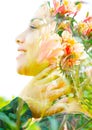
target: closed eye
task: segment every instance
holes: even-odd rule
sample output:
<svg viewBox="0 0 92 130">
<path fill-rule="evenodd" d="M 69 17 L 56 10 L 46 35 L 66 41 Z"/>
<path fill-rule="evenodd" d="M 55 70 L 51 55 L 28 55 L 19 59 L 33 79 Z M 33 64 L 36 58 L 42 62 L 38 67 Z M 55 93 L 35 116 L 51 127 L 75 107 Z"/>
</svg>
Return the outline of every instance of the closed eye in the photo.
<svg viewBox="0 0 92 130">
<path fill-rule="evenodd" d="M 38 28 L 32 25 L 29 27 L 32 29 L 36 29 Z"/>
<path fill-rule="evenodd" d="M 35 18 L 31 20 L 30 25 L 31 30 L 32 29 L 36 29 L 40 28 L 43 24 L 43 20 L 38 18 Z"/>
</svg>

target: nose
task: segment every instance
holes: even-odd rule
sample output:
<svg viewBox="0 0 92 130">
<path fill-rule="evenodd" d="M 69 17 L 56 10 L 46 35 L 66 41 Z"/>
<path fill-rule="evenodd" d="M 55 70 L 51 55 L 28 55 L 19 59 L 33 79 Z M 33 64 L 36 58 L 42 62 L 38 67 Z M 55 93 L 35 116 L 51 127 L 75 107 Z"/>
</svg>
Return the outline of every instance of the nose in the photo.
<svg viewBox="0 0 92 130">
<path fill-rule="evenodd" d="M 23 44 L 25 40 L 25 38 L 23 34 L 21 34 L 17 36 L 16 39 L 16 43 L 19 44 Z"/>
</svg>

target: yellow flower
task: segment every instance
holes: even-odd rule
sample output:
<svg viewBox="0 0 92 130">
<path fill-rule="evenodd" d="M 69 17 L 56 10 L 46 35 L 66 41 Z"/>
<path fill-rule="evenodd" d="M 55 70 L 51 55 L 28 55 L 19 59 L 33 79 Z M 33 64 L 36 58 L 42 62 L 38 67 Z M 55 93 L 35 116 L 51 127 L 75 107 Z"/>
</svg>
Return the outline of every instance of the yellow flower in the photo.
<svg viewBox="0 0 92 130">
<path fill-rule="evenodd" d="M 63 4 L 66 6 L 70 5 L 69 4 L 69 1 L 67 0 L 63 0 Z"/>
<path fill-rule="evenodd" d="M 70 38 L 69 40 L 68 38 L 68 43 L 72 44 L 71 45 L 75 44 L 75 39 L 74 38 Z"/>
<path fill-rule="evenodd" d="M 79 11 L 82 7 L 82 3 L 80 3 L 76 5 L 76 6 Z"/>
<path fill-rule="evenodd" d="M 72 33 L 71 33 L 68 31 L 63 31 L 62 36 L 63 42 L 66 42 L 70 45 L 72 45 L 76 43 L 75 39 L 72 37 Z"/>
<path fill-rule="evenodd" d="M 83 22 L 80 22 L 78 25 L 78 29 L 81 33 L 85 30 L 87 29 L 87 24 Z"/>
</svg>

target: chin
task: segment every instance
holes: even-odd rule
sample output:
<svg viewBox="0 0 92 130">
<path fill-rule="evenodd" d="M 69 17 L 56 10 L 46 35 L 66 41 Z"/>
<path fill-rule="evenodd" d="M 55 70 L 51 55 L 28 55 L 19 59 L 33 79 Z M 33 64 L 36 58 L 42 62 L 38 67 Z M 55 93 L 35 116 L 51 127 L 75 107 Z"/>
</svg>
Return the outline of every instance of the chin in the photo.
<svg viewBox="0 0 92 130">
<path fill-rule="evenodd" d="M 17 70 L 16 68 L 18 74 L 23 75 L 30 75 L 28 74 L 28 70 L 26 66 L 27 65 L 21 64 L 23 63 L 19 64 L 18 62 L 17 66 Z"/>
<path fill-rule="evenodd" d="M 30 63 L 26 61 L 27 62 L 18 62 L 17 68 L 17 72 L 22 75 L 32 76 L 36 76 L 38 74 L 47 67 L 48 67 L 49 64 L 48 61 L 45 61 L 41 63 L 39 63 L 35 61 L 31 61 Z"/>
<path fill-rule="evenodd" d="M 17 69 L 17 73 L 21 75 L 32 76 L 34 76 L 38 74 L 38 72 L 34 71 L 36 70 L 31 67 L 26 66 L 28 67 L 20 66 L 18 66 Z"/>
<path fill-rule="evenodd" d="M 24 59 L 18 59 L 17 62 L 17 69 L 16 69 L 18 74 L 23 75 L 32 75 L 30 74 L 29 73 L 29 68 L 27 64 L 28 64 L 26 60 L 25 61 L 25 57 Z"/>
<path fill-rule="evenodd" d="M 17 73 L 21 75 L 27 75 L 25 69 L 21 68 L 17 68 Z"/>
</svg>

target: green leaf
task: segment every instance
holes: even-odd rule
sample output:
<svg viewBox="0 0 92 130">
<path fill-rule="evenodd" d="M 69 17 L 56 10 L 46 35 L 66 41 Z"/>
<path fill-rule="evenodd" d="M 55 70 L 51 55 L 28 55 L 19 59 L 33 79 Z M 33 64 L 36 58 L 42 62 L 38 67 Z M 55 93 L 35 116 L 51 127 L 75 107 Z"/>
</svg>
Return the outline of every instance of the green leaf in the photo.
<svg viewBox="0 0 92 130">
<path fill-rule="evenodd" d="M 23 126 L 28 120 L 29 119 L 32 117 L 32 114 L 28 106 L 21 98 L 17 97 L 16 98 L 12 100 L 9 104 L 0 109 L 0 128 L 5 128 L 5 130 L 8 130 L 9 127 L 9 130 L 21 130 Z"/>
<path fill-rule="evenodd" d="M 92 44 L 92 39 L 91 39 L 86 40 L 85 38 L 84 42 L 87 44 L 88 43 Z"/>
<path fill-rule="evenodd" d="M 60 37 L 62 34 L 63 30 L 61 29 L 57 31 L 57 33 Z"/>
<path fill-rule="evenodd" d="M 77 130 L 90 130 L 92 129 L 92 118 L 89 117 L 82 113 L 69 114 L 65 113 L 60 113 L 58 114 L 57 114 L 50 116 L 44 118 L 39 121 L 38 122 L 38 126 L 40 126 L 41 130 L 55 130 L 52 128 L 56 128 L 56 130 L 62 130 L 60 129 L 62 125 L 62 129 L 64 128 L 65 122 L 68 128 L 68 130 L 74 130 L 72 129 Z M 54 123 L 52 123 L 53 121 L 54 119 Z M 90 127 L 91 129 L 89 129 Z M 55 125 L 57 126 L 54 126 Z"/>
<path fill-rule="evenodd" d="M 77 5 L 81 3 L 82 2 L 77 1 L 76 3 L 75 1 L 75 5 Z"/>
<path fill-rule="evenodd" d="M 50 2 L 48 0 L 47 4 L 48 2 L 49 8 L 50 6 Z"/>
<path fill-rule="evenodd" d="M 11 120 L 10 119 L 5 113 L 1 112 L 0 113 L 0 120 L 2 120 L 6 125 L 4 126 L 8 126 L 5 128 L 9 127 L 10 129 L 17 130 L 17 128 L 16 123 Z"/>
<path fill-rule="evenodd" d="M 0 97 L 0 108 L 1 108 L 8 104 L 10 101 L 5 99 L 4 97 Z"/>
</svg>

